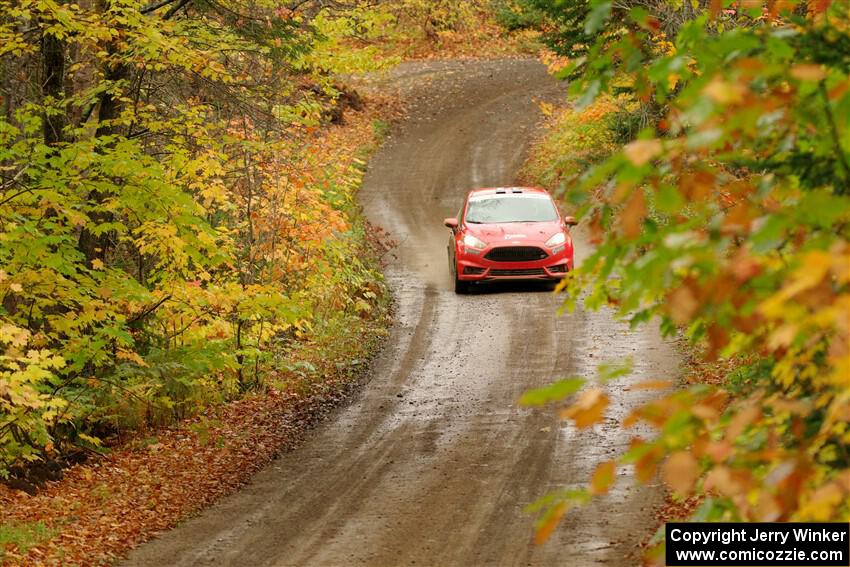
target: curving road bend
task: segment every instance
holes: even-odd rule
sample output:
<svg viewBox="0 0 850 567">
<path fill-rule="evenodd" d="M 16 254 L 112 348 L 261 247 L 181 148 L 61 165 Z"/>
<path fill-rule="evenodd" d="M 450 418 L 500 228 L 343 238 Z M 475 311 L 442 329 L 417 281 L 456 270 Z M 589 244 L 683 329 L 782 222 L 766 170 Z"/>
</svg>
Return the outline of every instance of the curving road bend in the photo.
<svg viewBox="0 0 850 567">
<path fill-rule="evenodd" d="M 386 347 L 372 366 L 372 378 L 355 399 L 310 435 L 305 444 L 275 461 L 242 490 L 132 553 L 126 565 L 371 566 L 422 565 L 635 565 L 634 543 L 653 529 L 652 508 L 661 500 L 658 487 L 634 487 L 630 477 L 621 478 L 612 492 L 587 507 L 569 512 L 547 543 L 532 545 L 533 521 L 522 509 L 550 490 L 584 484 L 598 462 L 613 457 L 635 432 L 618 429 L 616 421 L 641 399 L 627 384 L 676 373 L 678 363 L 674 350 L 651 328 L 630 331 L 604 311 L 557 315 L 558 297 L 537 288 L 518 285 L 458 296 L 450 289 L 445 250 L 448 234 L 441 220 L 455 213 L 469 187 L 512 184 L 539 116 L 535 100 L 555 100 L 564 92 L 535 60 L 410 63 L 398 67 L 381 84 L 399 89 L 409 102 L 409 116 L 373 159 L 360 198 L 369 219 L 388 230 L 400 242 L 387 274 L 397 298 L 396 322 Z M 522 409 L 515 402 L 524 391 L 567 375 L 593 376 L 600 361 L 633 356 L 633 374 L 605 384 L 612 402 L 608 421 L 582 433 L 556 419 L 555 411 Z M 575 235 L 579 263 L 585 241 L 579 229 Z"/>
</svg>

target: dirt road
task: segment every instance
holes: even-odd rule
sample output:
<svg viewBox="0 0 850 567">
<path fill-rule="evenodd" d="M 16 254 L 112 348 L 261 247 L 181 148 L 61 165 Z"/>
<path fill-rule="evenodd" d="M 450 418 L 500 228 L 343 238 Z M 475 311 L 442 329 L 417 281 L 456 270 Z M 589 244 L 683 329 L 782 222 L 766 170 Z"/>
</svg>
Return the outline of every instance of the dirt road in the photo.
<svg viewBox="0 0 850 567">
<path fill-rule="evenodd" d="M 633 543 L 653 528 L 652 507 L 659 501 L 658 489 L 633 487 L 630 478 L 622 478 L 608 497 L 567 515 L 551 539 L 541 547 L 532 545 L 533 521 L 522 509 L 550 490 L 583 484 L 596 464 L 627 444 L 631 433 L 619 430 L 614 419 L 582 433 L 556 419 L 554 411 L 522 409 L 515 403 L 524 390 L 569 375 L 593 376 L 598 362 L 632 355 L 634 374 L 607 384 L 615 416 L 620 416 L 639 400 L 624 387 L 630 382 L 671 374 L 677 365 L 674 353 L 651 329 L 630 332 L 604 312 L 579 312 L 557 317 L 557 296 L 525 285 L 457 297 L 450 288 L 445 249 L 448 236 L 441 219 L 454 215 L 469 187 L 512 184 L 540 114 L 532 99 L 551 99 L 563 91 L 535 61 L 405 63 L 388 80 L 412 100 L 410 116 L 372 161 L 361 197 L 368 218 L 389 230 L 400 243 L 388 275 L 397 296 L 397 320 L 385 349 L 373 366 L 371 380 L 355 400 L 314 432 L 302 447 L 279 458 L 241 491 L 133 553 L 127 565 L 274 565 L 278 566 L 501 565 L 634 565 Z M 579 229 L 577 261 L 585 246 Z"/>
</svg>

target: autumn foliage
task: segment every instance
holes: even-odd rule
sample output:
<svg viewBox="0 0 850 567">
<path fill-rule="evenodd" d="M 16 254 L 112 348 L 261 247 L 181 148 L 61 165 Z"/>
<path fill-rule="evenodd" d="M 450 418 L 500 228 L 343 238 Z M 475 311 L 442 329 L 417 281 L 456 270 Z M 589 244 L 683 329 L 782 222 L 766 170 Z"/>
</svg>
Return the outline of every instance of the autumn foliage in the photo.
<svg viewBox="0 0 850 567">
<path fill-rule="evenodd" d="M 119 1 L 70 3 L 49 1 L 0 3 L 0 246 L 0 477 L 23 474 L 28 463 L 99 450 L 103 440 L 140 427 L 162 425 L 269 383 L 293 346 L 343 325 L 355 325 L 382 301 L 383 285 L 368 252 L 364 229 L 352 197 L 364 173 L 364 158 L 378 137 L 371 118 L 357 119 L 356 130 L 335 128 L 350 113 L 362 110 L 362 100 L 335 82 L 333 72 L 381 67 L 368 45 L 347 45 L 345 66 L 332 67 L 328 47 L 353 36 L 370 38 L 381 16 L 355 8 L 334 12 L 304 2 L 299 12 L 265 2 Z"/>
<path fill-rule="evenodd" d="M 555 126 L 531 169 L 545 180 L 560 184 L 565 199 L 578 209 L 597 248 L 566 283 L 567 305 L 612 306 L 632 325 L 659 324 L 668 335 L 682 334 L 709 360 L 723 359 L 728 373 L 708 382 L 696 379 L 636 409 L 622 424 L 628 429 L 641 422 L 654 428 L 655 437 L 636 437 L 617 463 L 632 466 L 637 480 L 647 483 L 659 473 L 677 498 L 697 497 L 692 519 L 749 521 L 846 520 L 850 517 L 850 205 L 850 22 L 846 3 L 736 2 L 639 4 L 592 1 L 585 4 L 580 25 L 552 6 L 548 40 L 559 57 L 560 76 L 573 78 L 574 105 Z M 561 414 L 581 427 L 602 419 L 598 390 L 589 388 L 578 394 Z M 590 493 L 603 493 L 614 480 L 610 463 L 602 463 L 593 478 Z M 556 498 L 541 524 L 546 530 L 561 512 Z M 645 388 L 665 388 L 675 377 L 661 376 Z M 584 494 L 565 494 L 561 501 L 583 500 Z M 602 122 L 590 129 L 586 119 L 592 114 Z M 579 392 L 584 381 L 560 397 Z"/>
</svg>

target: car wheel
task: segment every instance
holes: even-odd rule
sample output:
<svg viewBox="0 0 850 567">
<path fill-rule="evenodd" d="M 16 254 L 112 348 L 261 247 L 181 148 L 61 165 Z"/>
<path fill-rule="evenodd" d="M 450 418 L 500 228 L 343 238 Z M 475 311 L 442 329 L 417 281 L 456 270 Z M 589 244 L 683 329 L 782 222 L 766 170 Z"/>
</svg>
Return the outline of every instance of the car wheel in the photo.
<svg viewBox="0 0 850 567">
<path fill-rule="evenodd" d="M 464 294 L 468 293 L 469 289 L 469 282 L 459 280 L 458 275 L 457 266 L 453 259 L 450 255 L 449 259 L 449 263 L 450 273 L 454 282 L 454 289 L 456 294 Z"/>
<path fill-rule="evenodd" d="M 455 275 L 454 282 L 454 289 L 456 294 L 465 294 L 469 292 L 470 283 L 459 280 Z"/>
</svg>

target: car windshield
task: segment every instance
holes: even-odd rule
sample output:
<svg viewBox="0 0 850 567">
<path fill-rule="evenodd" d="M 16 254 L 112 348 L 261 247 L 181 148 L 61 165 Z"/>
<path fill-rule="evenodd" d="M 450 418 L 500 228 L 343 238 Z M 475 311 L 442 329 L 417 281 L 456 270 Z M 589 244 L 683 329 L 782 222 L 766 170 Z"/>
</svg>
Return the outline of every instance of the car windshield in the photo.
<svg viewBox="0 0 850 567">
<path fill-rule="evenodd" d="M 474 196 L 470 198 L 465 219 L 467 223 L 482 224 L 522 222 L 551 222 L 557 220 L 557 212 L 551 199 L 546 194 L 522 195 L 495 195 L 489 194 L 481 197 Z"/>
</svg>

